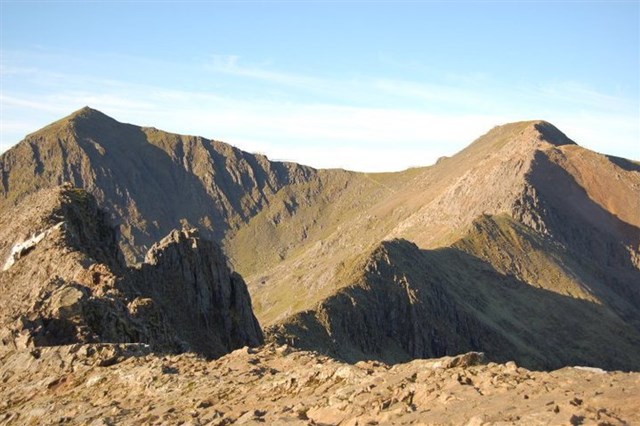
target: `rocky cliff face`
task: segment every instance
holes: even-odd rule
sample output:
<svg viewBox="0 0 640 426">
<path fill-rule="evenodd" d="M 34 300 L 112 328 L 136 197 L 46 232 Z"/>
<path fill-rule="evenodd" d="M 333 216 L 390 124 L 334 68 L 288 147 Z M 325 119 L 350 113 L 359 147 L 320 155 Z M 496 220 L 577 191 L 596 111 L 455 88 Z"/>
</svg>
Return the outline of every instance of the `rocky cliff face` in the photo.
<svg viewBox="0 0 640 426">
<path fill-rule="evenodd" d="M 509 345 L 505 337 L 470 314 L 464 305 L 460 304 L 449 287 L 451 283 L 443 280 L 444 275 L 442 262 L 427 263 L 425 256 L 416 245 L 405 240 L 384 241 L 361 265 L 361 274 L 353 285 L 344 288 L 320 303 L 316 309 L 304 312 L 268 329 L 269 339 L 281 344 L 286 343 L 310 350 L 323 351 L 351 362 L 373 358 L 389 363 L 402 362 L 416 358 L 426 358 L 465 352 L 479 346 L 477 342 L 485 342 L 496 349 L 492 354 L 501 354 Z M 511 352 L 507 357 L 514 358 Z"/>
<path fill-rule="evenodd" d="M 251 302 L 242 279 L 230 270 L 220 249 L 213 243 L 176 231 L 149 252 L 148 262 L 136 269 L 127 268 L 116 244 L 115 232 L 106 224 L 105 215 L 97 208 L 94 198 L 83 190 L 66 186 L 39 192 L 2 216 L 0 230 L 3 244 L 0 248 L 0 255 L 5 261 L 4 271 L 0 273 L 0 299 L 4 308 L 0 314 L 0 332 L 3 348 L 32 347 L 94 342 L 147 343 L 154 350 L 176 352 L 190 350 L 215 358 L 240 346 L 261 344 L 262 334 L 251 309 Z M 173 304 L 176 298 L 185 302 Z"/>
<path fill-rule="evenodd" d="M 424 251 L 404 239 L 382 243 L 359 267 L 361 275 L 352 279 L 354 283 L 319 303 L 316 308 L 295 315 L 267 329 L 268 340 L 326 353 L 351 362 L 368 359 L 377 359 L 388 363 L 403 362 L 411 359 L 436 357 L 476 350 L 484 351 L 489 358 L 498 362 L 513 360 L 532 369 L 552 369 L 571 364 L 598 366 L 609 369 L 635 370 L 640 364 L 640 358 L 635 348 L 640 347 L 640 332 L 612 307 L 534 287 L 512 275 L 507 275 L 495 269 L 491 264 L 456 247 Z M 512 229 L 524 238 L 530 231 L 506 218 L 486 217 L 476 225 L 480 229 Z"/>
<path fill-rule="evenodd" d="M 262 343 L 262 331 L 253 313 L 250 297 L 242 277 L 230 269 L 220 248 L 216 243 L 198 238 L 196 230 L 177 230 L 172 232 L 149 250 L 142 265 L 134 272 L 135 286 L 142 294 L 150 299 L 164 312 L 176 335 L 185 341 L 191 350 L 217 357 L 229 352 L 230 349 L 245 346 L 256 346 Z"/>
</svg>

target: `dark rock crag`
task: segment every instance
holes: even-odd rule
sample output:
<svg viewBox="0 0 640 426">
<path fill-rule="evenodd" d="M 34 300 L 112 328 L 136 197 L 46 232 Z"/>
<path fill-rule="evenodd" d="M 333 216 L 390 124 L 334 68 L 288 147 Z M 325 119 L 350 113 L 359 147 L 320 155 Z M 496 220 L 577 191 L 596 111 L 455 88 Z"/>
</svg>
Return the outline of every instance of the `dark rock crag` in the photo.
<svg viewBox="0 0 640 426">
<path fill-rule="evenodd" d="M 0 313 L 0 337 L 5 348 L 50 346 L 78 343 L 146 343 L 152 350 L 172 352 L 194 351 L 208 357 L 217 357 L 243 346 L 256 346 L 262 342 L 262 334 L 251 308 L 251 302 L 242 277 L 231 271 L 221 250 L 215 243 L 200 239 L 186 231 L 175 231 L 150 250 L 144 263 L 134 268 L 127 268 L 116 243 L 115 232 L 107 225 L 105 216 L 88 192 L 68 186 L 42 191 L 27 199 L 2 219 L 0 256 L 6 259 L 5 269 L 0 275 L 2 305 L 8 307 Z M 7 222 L 15 218 L 11 227 Z"/>
<path fill-rule="evenodd" d="M 230 270 L 223 252 L 216 243 L 198 238 L 195 230 L 175 230 L 148 251 L 144 262 L 134 274 L 136 287 L 139 291 L 159 306 L 172 326 L 176 334 L 186 342 L 191 350 L 216 356 L 225 355 L 230 349 L 245 346 L 256 346 L 262 343 L 262 332 L 251 308 L 250 297 L 245 283 L 240 275 Z"/>
<path fill-rule="evenodd" d="M 610 307 L 532 287 L 514 276 L 501 273 L 488 263 L 464 251 L 463 246 L 433 250 L 421 250 L 414 244 L 405 240 L 384 241 L 360 266 L 362 273 L 351 285 L 343 288 L 318 304 L 316 308 L 296 314 L 280 323 L 266 328 L 267 340 L 327 354 L 349 362 L 374 359 L 393 364 L 413 359 L 439 357 L 480 350 L 493 362 L 514 360 L 530 369 L 549 370 L 572 364 L 594 366 L 610 370 L 636 370 L 640 364 L 640 356 L 636 350 L 640 345 L 640 332 Z M 489 222 L 506 220 L 502 218 L 484 218 Z"/>
</svg>

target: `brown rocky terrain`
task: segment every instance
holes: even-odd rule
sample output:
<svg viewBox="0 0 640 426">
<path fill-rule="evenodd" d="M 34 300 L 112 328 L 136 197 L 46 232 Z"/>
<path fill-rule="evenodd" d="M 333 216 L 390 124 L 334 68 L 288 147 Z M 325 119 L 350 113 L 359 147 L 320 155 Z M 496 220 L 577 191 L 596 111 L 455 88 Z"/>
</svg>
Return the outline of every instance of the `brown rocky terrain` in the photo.
<svg viewBox="0 0 640 426">
<path fill-rule="evenodd" d="M 101 344 L 41 348 L 36 351 L 18 350 L 0 356 L 0 423 L 10 425 L 81 424 L 85 425 L 146 424 L 224 425 L 231 424 L 316 425 L 391 425 L 395 424 L 446 425 L 629 425 L 640 423 L 640 373 L 612 372 L 579 367 L 568 367 L 552 372 L 528 371 L 512 362 L 504 364 L 487 363 L 479 353 L 436 359 L 424 359 L 391 366 L 373 361 L 345 364 L 313 352 L 295 351 L 289 347 L 270 345 L 255 349 L 243 348 L 216 360 L 208 361 L 191 354 L 167 356 L 154 355 L 138 345 L 118 346 Z"/>
<path fill-rule="evenodd" d="M 146 343 L 156 350 L 175 352 L 193 351 L 209 357 L 217 357 L 244 345 L 256 346 L 262 342 L 262 333 L 251 308 L 250 298 L 242 278 L 230 270 L 221 249 L 214 243 L 194 237 L 193 232 L 175 231 L 150 249 L 144 263 L 134 269 L 125 266 L 112 229 L 106 223 L 104 215 L 91 195 L 83 190 L 66 186 L 37 192 L 0 219 L 1 255 L 8 260 L 0 277 L 0 351 L 9 349 L 99 342 Z"/>
</svg>

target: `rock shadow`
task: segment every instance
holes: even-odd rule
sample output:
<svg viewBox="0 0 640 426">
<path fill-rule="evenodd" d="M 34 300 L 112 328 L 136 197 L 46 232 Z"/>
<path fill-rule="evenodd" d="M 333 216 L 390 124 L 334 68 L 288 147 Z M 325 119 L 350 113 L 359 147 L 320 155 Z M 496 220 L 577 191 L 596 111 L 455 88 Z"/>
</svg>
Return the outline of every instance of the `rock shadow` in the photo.
<svg viewBox="0 0 640 426">
<path fill-rule="evenodd" d="M 170 157 L 168 153 L 148 140 L 148 136 L 139 127 L 120 123 L 105 116 L 101 119 L 79 120 L 76 125 L 78 143 L 86 154 L 95 174 L 91 182 L 73 181 L 74 186 L 82 187 L 95 194 L 101 204 L 107 208 L 114 222 L 118 225 L 123 223 L 123 217 L 130 217 L 131 229 L 120 227 L 120 231 L 131 245 L 139 249 L 138 258 L 154 243 L 175 228 L 180 228 L 184 220 L 195 226 L 208 217 L 210 223 L 221 224 L 214 229 L 202 229 L 203 236 L 219 241 L 226 231 L 221 212 L 211 207 L 215 204 L 203 183 L 196 175 Z M 100 135 L 100 141 L 93 140 L 93 135 Z"/>
<path fill-rule="evenodd" d="M 626 171 L 635 172 L 640 172 L 640 165 L 636 162 L 620 157 L 606 155 L 607 159 L 619 167 Z"/>
<path fill-rule="evenodd" d="M 634 324 L 636 331 L 640 333 L 640 314 L 637 309 L 640 304 L 640 265 L 635 265 L 631 253 L 640 249 L 640 229 L 622 220 L 591 199 L 585 189 L 579 185 L 575 178 L 560 166 L 549 159 L 544 153 L 539 151 L 535 156 L 535 173 L 531 173 L 527 178 L 536 189 L 542 206 L 539 211 L 551 237 L 562 245 L 564 252 L 562 259 L 568 274 L 576 275 L 580 281 L 586 285 L 588 291 L 604 302 L 620 316 Z"/>
</svg>

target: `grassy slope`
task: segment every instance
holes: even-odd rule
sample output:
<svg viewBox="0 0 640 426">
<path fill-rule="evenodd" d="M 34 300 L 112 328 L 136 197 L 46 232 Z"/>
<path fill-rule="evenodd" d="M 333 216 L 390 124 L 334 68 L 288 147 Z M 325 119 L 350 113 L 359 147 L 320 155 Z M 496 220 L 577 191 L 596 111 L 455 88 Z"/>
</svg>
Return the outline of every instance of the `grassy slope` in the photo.
<svg viewBox="0 0 640 426">
<path fill-rule="evenodd" d="M 453 157 L 444 159 L 431 167 L 411 169 L 400 173 L 363 174 L 353 173 L 338 175 L 329 171 L 319 171 L 318 181 L 288 186 L 276 194 L 272 202 L 236 232 L 227 236 L 225 246 L 236 269 L 245 276 L 253 298 L 257 315 L 263 325 L 269 325 L 295 312 L 308 309 L 343 285 L 336 277 L 341 270 L 350 268 L 355 259 L 374 248 L 381 240 L 403 238 L 416 242 L 422 248 L 446 247 L 463 236 L 466 228 L 478 215 L 486 212 L 494 214 L 508 213 L 514 200 L 522 189 L 526 170 L 539 136 L 533 127 L 538 122 L 521 122 L 495 128 Z M 492 188 L 488 194 L 476 188 Z"/>
<path fill-rule="evenodd" d="M 620 261 L 626 250 L 637 250 L 636 228 L 640 210 L 627 197 L 640 189 L 636 164 L 619 159 L 615 161 L 574 145 L 546 123 L 526 122 L 496 128 L 454 157 L 442 160 L 435 166 L 394 174 L 367 176 L 378 184 L 369 187 L 359 174 L 344 191 L 330 191 L 336 197 L 330 201 L 294 212 L 279 227 L 265 227 L 259 214 L 242 232 L 267 228 L 254 234 L 254 249 L 259 251 L 260 239 L 275 245 L 287 240 L 288 249 L 283 259 L 266 262 L 247 272 L 258 316 L 276 339 L 289 339 L 303 347 L 328 351 L 350 360 L 377 357 L 391 362 L 418 356 L 440 356 L 448 351 L 482 349 L 498 357 L 511 357 L 536 369 L 576 362 L 613 368 L 638 368 L 640 362 L 633 354 L 640 344 L 637 309 L 632 304 L 640 277 L 629 261 Z M 385 286 L 397 285 L 394 275 L 372 287 L 363 270 L 380 241 L 400 237 L 415 241 L 425 254 L 410 267 L 397 256 L 394 261 L 405 265 L 400 274 L 412 275 L 415 281 L 435 285 L 433 273 L 454 307 L 455 317 L 446 323 L 448 312 L 422 312 L 421 323 L 428 330 L 435 318 L 447 324 L 427 331 L 427 337 L 438 330 L 455 330 L 459 321 L 482 338 L 474 341 L 451 341 L 439 348 L 415 353 L 416 346 L 426 348 L 428 343 L 416 344 L 413 337 L 398 338 L 399 329 L 380 336 L 371 328 L 399 320 L 362 313 L 386 309 L 375 300 L 390 301 Z M 299 240 L 289 238 L 289 230 L 300 230 L 297 220 L 310 222 L 317 227 Z M 232 253 L 242 251 L 243 241 L 231 239 L 227 243 Z M 523 211 L 537 217 L 528 226 L 518 221 Z M 584 258 L 594 252 L 599 262 Z M 362 325 L 362 317 L 368 317 L 369 325 Z M 352 324 L 349 328 L 335 323 Z"/>
</svg>

